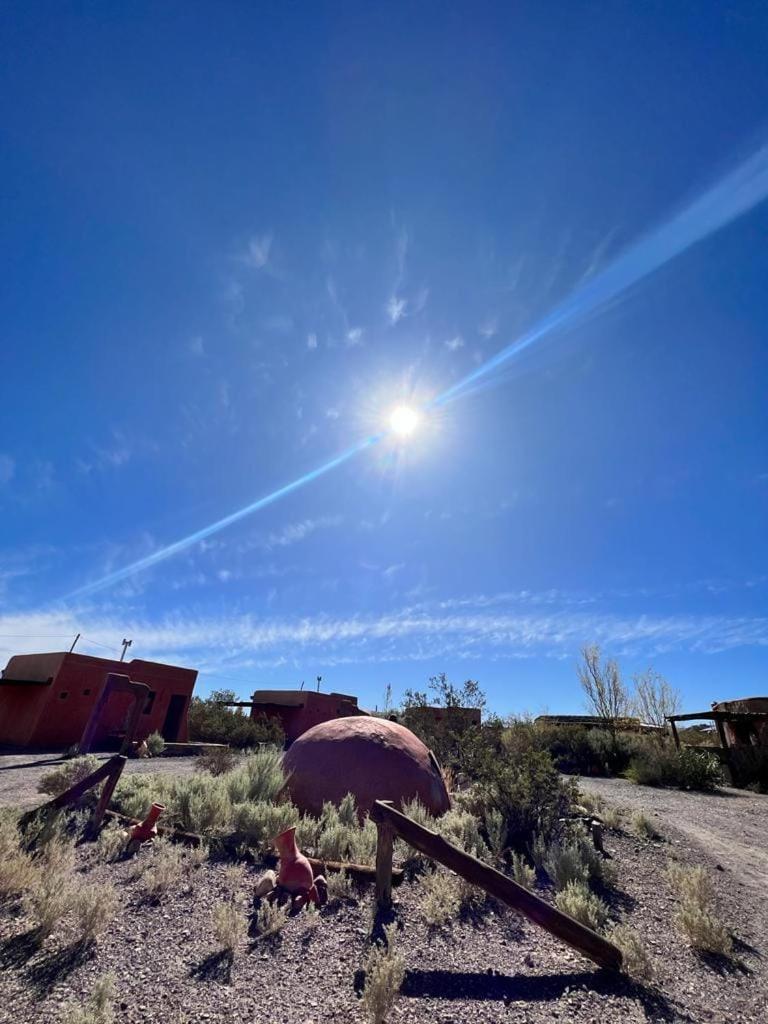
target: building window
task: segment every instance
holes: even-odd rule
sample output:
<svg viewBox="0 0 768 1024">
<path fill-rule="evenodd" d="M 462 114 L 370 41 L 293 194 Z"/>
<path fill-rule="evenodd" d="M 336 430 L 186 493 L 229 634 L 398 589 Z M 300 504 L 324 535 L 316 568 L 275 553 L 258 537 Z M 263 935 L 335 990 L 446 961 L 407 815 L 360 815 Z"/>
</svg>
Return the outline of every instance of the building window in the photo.
<svg viewBox="0 0 768 1024">
<path fill-rule="evenodd" d="M 156 691 L 150 691 L 145 704 L 143 711 L 144 715 L 148 715 L 152 712 L 154 703 L 156 696 Z"/>
<path fill-rule="evenodd" d="M 82 694 L 83 696 L 87 696 L 91 694 L 91 688 L 87 688 L 83 690 Z"/>
<path fill-rule="evenodd" d="M 68 696 L 68 691 L 63 691 L 59 693 L 59 699 L 63 700 L 67 698 Z"/>
</svg>

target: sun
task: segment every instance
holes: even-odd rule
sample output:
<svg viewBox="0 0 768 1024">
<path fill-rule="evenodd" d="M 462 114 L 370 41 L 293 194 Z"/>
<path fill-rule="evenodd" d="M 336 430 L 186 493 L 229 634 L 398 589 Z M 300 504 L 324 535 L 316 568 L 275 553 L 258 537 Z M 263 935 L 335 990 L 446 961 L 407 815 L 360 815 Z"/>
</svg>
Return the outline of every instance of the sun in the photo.
<svg viewBox="0 0 768 1024">
<path fill-rule="evenodd" d="M 419 425 L 420 417 L 417 411 L 409 407 L 400 405 L 396 407 L 391 413 L 389 421 L 392 432 L 400 437 L 404 438 L 412 435 Z"/>
</svg>

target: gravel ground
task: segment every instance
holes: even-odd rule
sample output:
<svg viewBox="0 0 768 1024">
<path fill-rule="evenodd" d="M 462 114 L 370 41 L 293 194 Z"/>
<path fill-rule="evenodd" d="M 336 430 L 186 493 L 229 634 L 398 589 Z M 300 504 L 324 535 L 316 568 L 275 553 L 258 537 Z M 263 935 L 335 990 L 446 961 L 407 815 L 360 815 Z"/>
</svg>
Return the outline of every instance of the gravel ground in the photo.
<svg viewBox="0 0 768 1024">
<path fill-rule="evenodd" d="M 654 818 L 664 839 L 654 843 L 631 835 L 631 813 L 623 817 L 622 830 L 606 832 L 606 849 L 618 869 L 618 887 L 609 900 L 613 918 L 627 920 L 643 936 L 656 972 L 655 985 L 644 987 L 606 973 L 510 911 L 488 908 L 473 919 L 458 919 L 445 929 L 430 932 L 419 914 L 419 883 L 407 883 L 396 890 L 400 945 L 408 967 L 401 997 L 389 1021 L 431 1024 L 561 1020 L 581 1024 L 653 1021 L 765 1022 L 768 1008 L 765 903 L 757 904 L 752 886 L 706 850 L 678 825 L 681 818 L 698 823 L 722 802 L 739 821 L 739 807 L 745 811 L 738 842 L 745 844 L 745 829 L 753 831 L 757 842 L 764 833 L 767 798 L 702 797 L 623 788 L 623 783 L 586 782 L 621 807 L 644 807 Z M 152 862 L 153 850 L 143 849 L 137 861 L 117 864 L 98 863 L 93 847 L 80 847 L 82 882 L 110 879 L 120 892 L 121 912 L 93 951 L 79 956 L 65 928 L 38 952 L 24 937 L 30 926 L 20 913 L 0 916 L 0 1022 L 58 1023 L 73 1000 L 82 999 L 105 970 L 116 973 L 118 990 L 117 1021 L 121 1024 L 249 1021 L 258 1024 L 363 1021 L 358 993 L 372 926 L 372 886 L 358 892 L 356 901 L 325 910 L 314 923 L 305 913 L 291 919 L 276 942 L 244 939 L 231 963 L 218 955 L 210 924 L 212 907 L 226 897 L 224 865 L 213 863 L 187 871 L 177 887 L 158 907 L 144 903 L 135 871 Z M 663 872 L 670 857 L 711 867 L 722 913 L 739 938 L 734 962 L 709 961 L 692 953 L 671 922 L 676 903 Z M 235 899 L 244 916 L 252 912 L 251 890 L 260 866 L 249 867 Z"/>
<path fill-rule="evenodd" d="M 35 754 L 26 753 L 0 755 L 0 807 L 18 807 L 29 810 L 50 798 L 37 792 L 38 782 L 45 773 L 64 763 L 59 754 Z M 178 758 L 163 757 L 151 759 L 128 759 L 123 774 L 156 773 L 187 775 L 194 770 L 194 758 Z M 101 760 L 105 760 L 114 755 L 114 752 L 95 754 Z"/>
</svg>

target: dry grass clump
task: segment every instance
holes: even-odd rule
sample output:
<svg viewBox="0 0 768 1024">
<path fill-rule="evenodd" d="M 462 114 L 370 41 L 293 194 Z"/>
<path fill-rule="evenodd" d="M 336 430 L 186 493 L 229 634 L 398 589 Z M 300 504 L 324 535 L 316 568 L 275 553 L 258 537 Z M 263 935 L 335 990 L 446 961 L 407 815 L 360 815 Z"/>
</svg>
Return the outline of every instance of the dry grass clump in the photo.
<svg viewBox="0 0 768 1024">
<path fill-rule="evenodd" d="M 653 967 L 647 950 L 638 933 L 625 924 L 618 924 L 610 932 L 609 937 L 612 942 L 619 947 L 623 955 L 622 970 L 631 977 L 645 981 L 650 981 L 653 976 Z"/>
<path fill-rule="evenodd" d="M 195 771 L 207 772 L 213 776 L 219 776 L 233 770 L 239 761 L 239 755 L 229 747 L 225 746 L 204 751 L 195 760 Z"/>
<path fill-rule="evenodd" d="M 221 875 L 224 888 L 229 894 L 234 895 L 241 889 L 244 883 L 245 874 L 245 870 L 242 864 L 237 863 L 228 865 L 224 868 Z"/>
<path fill-rule="evenodd" d="M 649 839 L 656 839 L 660 838 L 659 834 L 652 820 L 643 811 L 638 811 L 633 817 L 632 822 L 634 830 L 638 836 Z"/>
<path fill-rule="evenodd" d="M 534 868 L 528 865 L 524 857 L 520 853 L 514 852 L 512 858 L 512 873 L 514 881 L 528 890 L 533 890 L 536 879 L 536 873 Z"/>
<path fill-rule="evenodd" d="M 20 848 L 20 838 L 15 821 L 4 817 L 0 824 L 0 904 L 18 899 L 33 882 L 35 875 L 35 869 L 31 857 Z"/>
<path fill-rule="evenodd" d="M 114 975 L 110 973 L 99 978 L 94 985 L 86 1003 L 82 1006 L 70 1008 L 63 1018 L 63 1024 L 112 1024 L 115 1019 L 113 1008 L 116 993 Z"/>
<path fill-rule="evenodd" d="M 621 818 L 621 812 L 619 808 L 611 806 L 606 806 L 601 812 L 600 817 L 605 827 L 609 829 L 616 830 L 620 828 Z"/>
<path fill-rule="evenodd" d="M 38 792 L 55 797 L 62 793 L 98 769 L 101 763 L 95 755 L 89 754 L 84 756 L 71 759 L 59 767 L 42 775 L 37 787 Z M 93 799 L 95 799 L 94 792 L 90 791 Z"/>
<path fill-rule="evenodd" d="M 265 899 L 261 904 L 256 915 L 256 928 L 261 938 L 268 938 L 276 936 L 282 929 L 288 920 L 289 908 L 288 903 L 282 906 Z"/>
<path fill-rule="evenodd" d="M 97 854 L 101 860 L 108 862 L 116 861 L 125 852 L 127 844 L 127 837 L 123 827 L 115 824 L 110 824 L 100 832 L 96 845 Z"/>
<path fill-rule="evenodd" d="M 38 870 L 35 877 L 25 896 L 25 909 L 33 921 L 40 940 L 44 939 L 54 931 L 58 924 L 68 916 L 73 904 L 74 891 L 71 879 L 68 875 L 55 871 Z"/>
<path fill-rule="evenodd" d="M 710 878 L 702 867 L 685 868 L 678 864 L 671 863 L 668 869 L 668 878 L 680 897 L 680 906 L 675 917 L 678 926 L 688 939 L 692 947 L 700 951 L 727 956 L 731 954 L 733 945 L 731 936 L 725 926 L 716 915 L 713 887 Z"/>
<path fill-rule="evenodd" d="M 215 905 L 212 916 L 214 934 L 219 945 L 230 954 L 234 954 L 237 947 L 246 936 L 247 928 L 245 919 L 238 909 L 236 905 L 230 902 Z"/>
<path fill-rule="evenodd" d="M 151 860 L 143 874 L 142 883 L 143 888 L 148 898 L 154 901 L 158 901 L 180 882 L 184 871 L 184 865 L 181 850 L 169 841 L 161 838 L 154 841 L 152 845 Z"/>
<path fill-rule="evenodd" d="M 370 952 L 365 963 L 365 971 L 366 979 L 361 1001 L 363 1009 L 372 1024 L 383 1024 L 395 1003 L 403 981 L 405 972 L 405 962 L 403 956 L 397 952 L 395 941 L 396 924 L 385 925 L 385 945 L 377 944 Z"/>
<path fill-rule="evenodd" d="M 343 901 L 349 899 L 352 894 L 352 882 L 346 871 L 334 871 L 328 873 L 326 881 L 328 903 L 333 903 Z"/>
<path fill-rule="evenodd" d="M 554 897 L 557 908 L 593 930 L 601 932 L 608 920 L 608 908 L 602 900 L 590 891 L 585 882 L 579 881 L 571 881 Z"/>
<path fill-rule="evenodd" d="M 598 794 L 586 792 L 579 792 L 578 802 L 588 814 L 594 814 L 602 817 L 605 804 L 605 799 Z"/>
<path fill-rule="evenodd" d="M 101 883 L 78 888 L 72 892 L 72 906 L 77 917 L 79 937 L 81 942 L 90 943 L 96 940 L 105 930 L 116 914 L 118 906 L 118 898 L 114 887 L 108 883 Z"/>
<path fill-rule="evenodd" d="M 419 905 L 422 915 L 430 927 L 441 927 L 457 916 L 461 909 L 462 901 L 462 894 L 455 876 L 440 868 L 425 873 L 420 880 L 420 885 L 422 893 Z"/>
</svg>

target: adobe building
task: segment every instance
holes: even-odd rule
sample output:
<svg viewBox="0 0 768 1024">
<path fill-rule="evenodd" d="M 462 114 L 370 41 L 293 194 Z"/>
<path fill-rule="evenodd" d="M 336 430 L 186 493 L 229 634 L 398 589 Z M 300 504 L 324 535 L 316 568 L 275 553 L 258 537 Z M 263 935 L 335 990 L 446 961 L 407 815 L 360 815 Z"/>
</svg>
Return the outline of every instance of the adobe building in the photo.
<svg viewBox="0 0 768 1024">
<path fill-rule="evenodd" d="M 132 681 L 147 684 L 150 693 L 140 716 L 135 738 L 140 741 L 156 730 L 169 742 L 187 742 L 187 712 L 197 676 L 196 670 L 136 659 L 124 662 L 75 653 L 46 653 L 13 656 L 0 676 L 0 745 L 25 748 L 64 749 L 79 742 L 109 673 L 128 675 Z M 104 707 L 93 741 L 94 747 L 120 746 L 133 700 L 129 694 L 113 693 Z"/>
<path fill-rule="evenodd" d="M 230 703 L 226 706 L 249 707 L 251 719 L 263 716 L 277 720 L 285 734 L 288 745 L 309 729 L 318 724 L 343 717 L 368 716 L 367 712 L 358 707 L 357 697 L 339 693 L 325 693 L 303 690 L 258 690 L 253 693 L 251 701 Z"/>
</svg>

